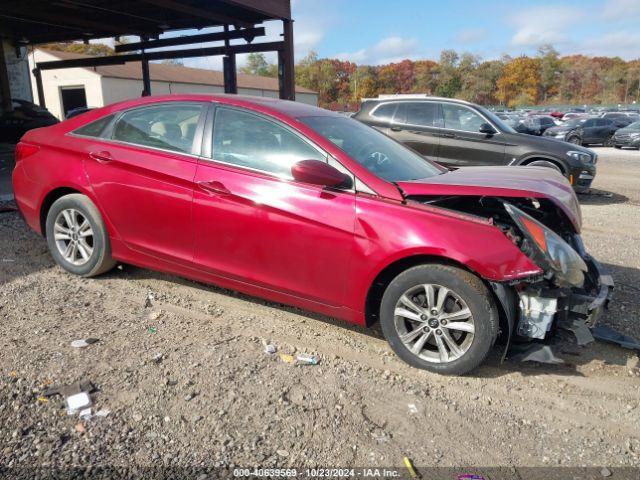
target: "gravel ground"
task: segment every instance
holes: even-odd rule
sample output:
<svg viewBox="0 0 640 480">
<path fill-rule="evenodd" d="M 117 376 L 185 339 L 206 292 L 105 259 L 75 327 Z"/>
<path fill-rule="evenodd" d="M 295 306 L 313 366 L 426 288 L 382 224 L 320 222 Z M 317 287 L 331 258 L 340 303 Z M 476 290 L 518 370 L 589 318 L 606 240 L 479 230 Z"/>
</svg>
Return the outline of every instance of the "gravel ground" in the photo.
<svg viewBox="0 0 640 480">
<path fill-rule="evenodd" d="M 54 265 L 43 240 L 27 229 L 16 213 L 2 213 L 0 223 L 0 466 L 30 476 L 33 468 L 122 467 L 134 472 L 160 466 L 190 469 L 225 467 L 378 466 L 401 467 L 407 455 L 418 468 L 468 466 L 531 467 L 554 466 L 597 466 L 603 477 L 620 467 L 640 467 L 640 378 L 633 352 L 599 343 L 580 350 L 568 340 L 559 353 L 566 365 L 500 363 L 497 353 L 473 377 L 447 378 L 410 368 L 394 356 L 377 330 L 358 329 L 324 317 L 144 269 L 123 266 L 97 279 L 73 278 Z M 615 299 L 602 321 L 640 338 L 640 152 L 599 148 L 599 172 L 594 186 L 600 194 L 582 196 L 585 241 L 589 250 L 611 269 L 617 283 Z M 41 397 L 48 386 L 69 384 L 86 378 L 95 384 L 93 411 L 109 409 L 108 416 L 84 421 L 66 414 L 61 396 Z M 296 366 L 264 352 L 264 342 L 275 344 L 279 353 L 315 353 L 322 359 L 318 366 Z M 81 350 L 69 347 L 72 339 L 95 337 L 100 341 Z"/>
</svg>

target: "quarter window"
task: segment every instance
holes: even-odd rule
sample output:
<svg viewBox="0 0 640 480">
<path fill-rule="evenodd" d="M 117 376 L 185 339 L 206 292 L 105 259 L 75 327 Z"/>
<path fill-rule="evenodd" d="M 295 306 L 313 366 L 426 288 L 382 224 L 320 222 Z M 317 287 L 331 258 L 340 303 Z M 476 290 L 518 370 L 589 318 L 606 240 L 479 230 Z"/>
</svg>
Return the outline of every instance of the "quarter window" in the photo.
<svg viewBox="0 0 640 480">
<path fill-rule="evenodd" d="M 109 123 L 113 120 L 114 115 L 108 115 L 83 126 L 75 130 L 73 133 L 79 135 L 91 137 L 100 137 Z"/>
<path fill-rule="evenodd" d="M 383 104 L 374 109 L 372 116 L 378 119 L 386 121 L 390 121 L 393 117 L 396 105 L 392 103 L 386 103 L 388 104 Z"/>
<path fill-rule="evenodd" d="M 112 139 L 139 145 L 187 153 L 191 153 L 198 121 L 205 104 L 197 103 L 186 104 L 181 103 L 179 104 L 168 104 L 141 108 L 125 112 L 116 123 Z"/>
<path fill-rule="evenodd" d="M 442 105 L 444 120 L 444 128 L 470 132 L 478 132 L 481 125 L 486 122 L 481 116 L 470 109 L 462 106 L 445 103 Z"/>
<path fill-rule="evenodd" d="M 297 161 L 312 159 L 326 161 L 326 156 L 295 134 L 282 126 L 254 114 L 233 109 L 217 108 L 215 116 L 213 142 L 213 159 L 222 162 L 258 170 L 274 174 L 280 177 L 291 178 L 291 168 Z"/>
</svg>

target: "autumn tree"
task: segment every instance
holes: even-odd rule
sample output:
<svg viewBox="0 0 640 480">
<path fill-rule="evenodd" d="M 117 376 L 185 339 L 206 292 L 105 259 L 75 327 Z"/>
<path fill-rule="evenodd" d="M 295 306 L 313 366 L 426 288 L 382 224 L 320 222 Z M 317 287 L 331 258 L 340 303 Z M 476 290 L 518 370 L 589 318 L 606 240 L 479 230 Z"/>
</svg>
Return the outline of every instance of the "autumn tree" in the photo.
<svg viewBox="0 0 640 480">
<path fill-rule="evenodd" d="M 114 49 L 107 45 L 100 43 L 67 42 L 57 42 L 55 43 L 51 43 L 40 45 L 38 48 L 55 51 L 58 51 L 74 53 L 92 56 L 105 56 L 114 55 L 115 53 Z"/>
<path fill-rule="evenodd" d="M 511 107 L 516 106 L 533 105 L 538 104 L 541 81 L 539 59 L 531 58 L 526 56 L 522 56 L 514 59 L 506 65 L 501 76 L 497 81 L 497 89 L 496 96 L 502 103 Z"/>
</svg>

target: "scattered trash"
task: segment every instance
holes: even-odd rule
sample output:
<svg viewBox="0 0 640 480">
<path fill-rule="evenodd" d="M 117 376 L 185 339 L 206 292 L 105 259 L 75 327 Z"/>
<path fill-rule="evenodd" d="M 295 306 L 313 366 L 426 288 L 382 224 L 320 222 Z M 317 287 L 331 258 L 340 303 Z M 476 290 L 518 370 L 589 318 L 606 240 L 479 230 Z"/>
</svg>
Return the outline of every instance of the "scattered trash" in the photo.
<svg viewBox="0 0 640 480">
<path fill-rule="evenodd" d="M 152 291 L 148 291 L 145 299 L 144 308 L 150 308 L 152 305 L 152 301 L 155 300 L 155 296 Z"/>
<path fill-rule="evenodd" d="M 15 262 L 15 259 L 9 258 L 4 258 L 3 257 L 2 262 L 7 263 Z"/>
<path fill-rule="evenodd" d="M 103 418 L 107 416 L 111 413 L 111 411 L 107 409 L 101 409 L 92 416 L 96 417 Z"/>
<path fill-rule="evenodd" d="M 147 328 L 147 332 L 150 333 L 154 334 L 157 333 L 157 327 L 150 326 Z"/>
<path fill-rule="evenodd" d="M 93 338 L 88 338 L 84 339 L 81 339 L 75 340 L 71 342 L 71 347 L 76 348 L 83 348 L 95 343 L 96 343 L 100 340 L 99 339 Z"/>
<path fill-rule="evenodd" d="M 410 414 L 414 414 L 418 413 L 418 410 L 415 404 L 408 404 L 408 410 Z"/>
<path fill-rule="evenodd" d="M 565 330 L 567 330 L 573 333 L 579 346 L 584 346 L 590 343 L 594 342 L 594 338 L 591 332 L 587 326 L 584 320 L 576 319 L 572 319 L 570 320 L 566 320 L 559 323 L 559 327 Z"/>
<path fill-rule="evenodd" d="M 79 413 L 79 417 L 84 420 L 87 420 L 91 418 L 92 414 L 92 409 L 90 408 L 85 408 L 87 409 L 82 409 Z"/>
<path fill-rule="evenodd" d="M 197 393 L 195 392 L 191 392 L 184 396 L 184 400 L 188 402 L 190 401 L 197 396 Z"/>
<path fill-rule="evenodd" d="M 39 403 L 45 404 L 49 402 L 49 401 L 46 397 L 42 396 L 38 396 L 40 397 L 37 397 L 36 401 Z"/>
<path fill-rule="evenodd" d="M 295 357 L 292 357 L 294 356 L 288 354 L 284 354 L 280 353 L 279 355 L 280 359 L 286 363 L 294 363 L 295 361 Z"/>
<path fill-rule="evenodd" d="M 623 334 L 606 325 L 597 325 L 590 330 L 594 338 L 598 340 L 610 343 L 615 343 L 625 348 L 640 351 L 640 341 L 632 337 Z"/>
<path fill-rule="evenodd" d="M 151 311 L 148 317 L 149 319 L 150 320 L 154 321 L 160 318 L 164 313 L 164 311 L 162 310 Z"/>
<path fill-rule="evenodd" d="M 604 477 L 609 477 L 613 474 L 612 473 L 608 468 L 604 467 L 603 467 L 600 472 L 600 474 Z"/>
<path fill-rule="evenodd" d="M 10 371 L 8 375 L 11 377 L 16 377 L 17 375 L 17 371 L 13 370 L 14 371 Z"/>
<path fill-rule="evenodd" d="M 160 363 L 164 357 L 163 353 L 157 352 L 159 353 L 154 354 L 153 358 L 152 356 L 152 361 L 155 363 Z"/>
<path fill-rule="evenodd" d="M 402 459 L 408 471 L 411 478 L 418 478 L 418 474 L 415 469 L 413 465 L 411 460 L 407 457 L 406 456 Z"/>
<path fill-rule="evenodd" d="M 461 474 L 463 475 L 458 475 L 457 480 L 485 480 L 485 479 L 482 475 L 474 474 Z"/>
<path fill-rule="evenodd" d="M 265 353 L 270 354 L 275 354 L 277 351 L 277 347 L 274 345 L 269 344 L 265 345 Z"/>
<path fill-rule="evenodd" d="M 86 428 L 82 422 L 80 422 L 76 424 L 74 428 L 76 432 L 81 433 L 81 434 L 86 432 Z"/>
<path fill-rule="evenodd" d="M 297 362 L 299 362 L 303 364 L 312 365 L 317 365 L 321 362 L 318 356 L 307 354 L 301 354 L 296 357 Z"/>
<path fill-rule="evenodd" d="M 549 364 L 564 364 L 564 361 L 556 356 L 550 346 L 536 343 L 529 346 L 525 346 L 519 353 L 511 357 L 512 360 L 522 362 L 531 361 Z M 512 347 L 513 350 L 518 350 L 518 346 L 514 345 Z"/>
<path fill-rule="evenodd" d="M 289 452 L 286 450 L 284 450 L 280 449 L 282 450 L 277 450 L 277 454 L 282 457 L 286 457 L 289 456 Z"/>
<path fill-rule="evenodd" d="M 67 411 L 67 415 L 72 415 L 79 411 L 85 409 L 91 405 L 91 399 L 88 393 L 83 391 L 66 397 Z"/>
</svg>

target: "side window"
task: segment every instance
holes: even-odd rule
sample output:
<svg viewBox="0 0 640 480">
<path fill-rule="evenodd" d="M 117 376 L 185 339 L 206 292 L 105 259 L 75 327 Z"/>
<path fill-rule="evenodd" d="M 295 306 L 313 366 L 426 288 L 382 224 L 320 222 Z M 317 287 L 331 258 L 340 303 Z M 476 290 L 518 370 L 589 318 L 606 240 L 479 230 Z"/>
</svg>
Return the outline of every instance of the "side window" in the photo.
<svg viewBox="0 0 640 480">
<path fill-rule="evenodd" d="M 114 117 L 113 113 L 112 115 L 108 115 L 83 126 L 73 131 L 74 134 L 91 137 L 100 137 L 104 130 Z"/>
<path fill-rule="evenodd" d="M 431 127 L 440 127 L 441 126 L 440 116 L 438 112 L 438 104 L 430 102 L 404 102 L 399 105 L 397 117 L 401 123 L 412 125 Z"/>
<path fill-rule="evenodd" d="M 597 125 L 596 120 L 597 119 L 588 119 L 581 125 L 584 127 L 593 127 Z"/>
<path fill-rule="evenodd" d="M 174 103 L 140 108 L 126 112 L 120 117 L 115 125 L 112 138 L 116 140 L 139 145 L 187 153 L 191 153 L 197 125 L 200 116 L 204 108 L 204 103 Z"/>
<path fill-rule="evenodd" d="M 442 105 L 444 120 L 444 124 L 445 128 L 470 132 L 478 132 L 481 124 L 486 123 L 486 122 L 481 116 L 470 109 L 459 105 L 445 103 Z"/>
<path fill-rule="evenodd" d="M 385 121 L 389 121 L 393 118 L 394 112 L 396 108 L 396 104 L 392 103 L 386 103 L 379 106 L 373 109 L 372 115 L 374 118 L 379 119 Z"/>
<path fill-rule="evenodd" d="M 217 108 L 215 115 L 213 141 L 213 159 L 219 161 L 271 173 L 280 177 L 291 178 L 291 167 L 300 160 L 316 159 L 326 162 L 326 156 L 283 126 L 254 114 L 233 109 Z"/>
</svg>

